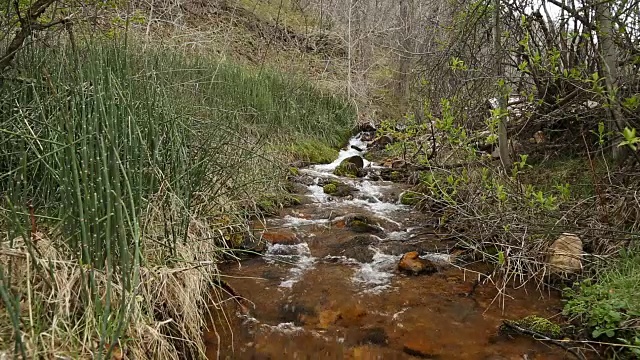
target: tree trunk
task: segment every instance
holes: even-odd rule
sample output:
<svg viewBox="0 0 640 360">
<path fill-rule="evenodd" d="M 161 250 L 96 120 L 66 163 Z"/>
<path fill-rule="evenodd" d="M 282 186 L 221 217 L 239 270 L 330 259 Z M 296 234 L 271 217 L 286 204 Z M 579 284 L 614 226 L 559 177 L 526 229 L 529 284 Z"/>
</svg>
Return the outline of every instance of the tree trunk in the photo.
<svg viewBox="0 0 640 360">
<path fill-rule="evenodd" d="M 607 101 L 610 114 L 610 119 L 608 129 L 611 134 L 615 134 L 612 141 L 612 156 L 614 160 L 623 160 L 624 156 L 624 148 L 618 146 L 621 140 L 619 135 L 621 131 L 625 126 L 619 103 L 616 97 L 618 72 L 616 62 L 617 58 L 615 46 L 612 39 L 613 27 L 611 20 L 611 4 L 607 2 L 598 1 L 596 5 L 597 29 L 598 42 L 600 46 L 600 62 L 599 60 L 601 74 L 605 79 Z"/>
<path fill-rule="evenodd" d="M 400 38 L 398 42 L 400 46 L 398 58 L 398 77 L 396 95 L 400 101 L 400 103 L 406 105 L 409 95 L 409 82 L 410 60 L 411 37 L 410 0 L 399 0 L 399 18 L 401 26 Z"/>
<path fill-rule="evenodd" d="M 507 127 L 506 123 L 508 119 L 507 106 L 508 101 L 507 94 L 502 85 L 498 85 L 498 105 L 500 116 L 499 118 L 498 131 L 499 151 L 500 159 L 505 169 L 510 169 L 512 165 L 512 161 L 509 148 L 508 141 Z M 494 23 L 494 47 L 496 59 L 495 64 L 495 70 L 496 78 L 498 81 L 504 77 L 504 71 L 502 63 L 502 50 L 501 37 L 502 33 L 500 20 L 501 4 L 501 0 L 495 0 Z"/>
</svg>

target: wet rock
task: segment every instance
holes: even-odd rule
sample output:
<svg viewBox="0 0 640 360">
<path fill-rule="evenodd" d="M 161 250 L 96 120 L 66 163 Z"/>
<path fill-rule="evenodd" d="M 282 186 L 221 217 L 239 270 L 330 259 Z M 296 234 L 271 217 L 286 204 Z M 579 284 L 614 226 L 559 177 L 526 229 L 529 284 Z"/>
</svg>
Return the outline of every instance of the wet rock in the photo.
<svg viewBox="0 0 640 360">
<path fill-rule="evenodd" d="M 330 252 L 331 255 L 342 256 L 355 260 L 361 263 L 368 263 L 372 261 L 375 253 L 370 247 L 371 245 L 379 243 L 377 239 L 369 235 L 357 235 L 348 241 L 332 246 Z"/>
<path fill-rule="evenodd" d="M 291 303 L 287 303 L 282 305 L 279 310 L 279 321 L 287 323 L 289 322 L 293 323 L 298 326 L 302 325 L 306 322 L 309 317 L 315 316 L 315 310 L 309 307 L 302 304 Z"/>
<path fill-rule="evenodd" d="M 340 255 L 344 256 L 348 258 L 353 259 L 361 263 L 368 263 L 372 262 L 375 252 L 371 249 L 367 247 L 351 247 L 343 251 Z"/>
<path fill-rule="evenodd" d="M 262 238 L 268 242 L 272 244 L 292 245 L 297 244 L 301 242 L 296 233 L 288 230 L 278 230 L 276 231 L 265 231 L 261 233 Z"/>
<path fill-rule="evenodd" d="M 434 345 L 429 341 L 425 339 L 410 339 L 405 341 L 403 345 L 403 352 L 410 356 L 414 356 L 419 358 L 428 359 L 437 359 L 438 357 L 434 352 Z"/>
<path fill-rule="evenodd" d="M 360 156 L 356 155 L 343 160 L 342 164 L 343 163 L 346 163 L 345 162 L 354 164 L 358 169 L 362 169 L 364 166 L 364 159 Z"/>
<path fill-rule="evenodd" d="M 357 151 L 361 152 L 365 151 L 363 149 L 354 145 L 351 145 L 351 149 L 353 149 Z"/>
<path fill-rule="evenodd" d="M 379 327 L 373 327 L 375 328 L 365 329 L 361 330 L 361 333 L 357 342 L 360 345 L 364 344 L 383 345 L 383 346 L 388 344 L 388 337 L 385 330 Z"/>
<path fill-rule="evenodd" d="M 390 135 L 384 135 L 372 141 L 372 147 L 375 149 L 383 149 L 388 145 L 394 143 L 394 138 Z"/>
<path fill-rule="evenodd" d="M 361 132 L 368 133 L 372 133 L 376 131 L 377 129 L 374 123 L 370 121 L 365 121 L 367 122 L 364 122 L 359 125 L 359 131 Z"/>
<path fill-rule="evenodd" d="M 413 251 L 405 254 L 400 261 L 398 265 L 399 270 L 413 275 L 426 274 L 432 274 L 438 271 L 436 267 L 431 261 L 424 259 L 420 259 L 418 252 Z"/>
<path fill-rule="evenodd" d="M 582 260 L 583 244 L 580 238 L 573 234 L 564 233 L 556 240 L 552 244 L 549 248 L 549 255 L 548 262 L 551 273 L 573 273 L 581 271 L 582 267 Z"/>
<path fill-rule="evenodd" d="M 349 215 L 345 217 L 345 227 L 354 232 L 363 233 L 379 233 L 383 230 L 376 224 L 374 224 L 374 220 L 368 216 L 362 215 L 356 214 L 358 215 Z"/>
<path fill-rule="evenodd" d="M 302 175 L 295 176 L 290 179 L 292 183 L 295 183 L 304 185 L 308 186 L 313 185 L 315 181 L 314 177 L 304 174 L 300 174 Z"/>
<path fill-rule="evenodd" d="M 334 175 L 348 177 L 355 177 L 362 176 L 361 168 L 359 169 L 356 164 L 351 163 L 346 161 L 348 160 L 344 160 L 334 171 Z"/>
<path fill-rule="evenodd" d="M 366 132 L 361 135 L 361 140 L 367 142 L 373 141 L 375 138 L 375 132 Z"/>
<path fill-rule="evenodd" d="M 345 197 L 350 195 L 358 189 L 351 186 L 335 180 L 331 180 L 331 181 L 327 183 L 323 186 L 323 190 L 326 194 L 338 197 Z"/>
</svg>

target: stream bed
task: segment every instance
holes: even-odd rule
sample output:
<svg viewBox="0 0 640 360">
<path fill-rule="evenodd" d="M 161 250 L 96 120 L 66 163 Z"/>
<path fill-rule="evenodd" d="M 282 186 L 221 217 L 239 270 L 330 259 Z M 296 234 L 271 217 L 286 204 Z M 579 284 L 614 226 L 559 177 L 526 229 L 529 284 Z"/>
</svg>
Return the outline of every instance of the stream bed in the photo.
<svg viewBox="0 0 640 360">
<path fill-rule="evenodd" d="M 300 176 L 306 178 L 303 204 L 286 209 L 257 228 L 268 244 L 263 256 L 221 265 L 225 280 L 236 293 L 247 300 L 228 299 L 221 306 L 224 311 L 213 310 L 214 326 L 205 335 L 208 359 L 529 359 L 572 359 L 563 349 L 527 337 L 499 334 L 498 329 L 503 319 L 517 319 L 533 314 L 545 317 L 557 316 L 562 306 L 558 295 L 552 292 L 543 294 L 533 287 L 510 289 L 504 302 L 493 284 L 474 286 L 478 273 L 450 265 L 453 260 L 451 237 L 439 232 L 436 219 L 399 203 L 399 195 L 408 187 L 404 184 L 360 178 L 336 177 L 332 172 L 343 160 L 365 152 L 368 144 L 354 137 L 333 163 L 300 169 Z M 439 268 L 435 274 L 412 275 L 398 271 L 398 264 L 403 254 L 416 250 L 421 258 L 428 259 Z M 333 178 L 354 188 L 353 196 L 334 198 L 324 193 L 321 185 Z M 376 225 L 364 229 L 354 225 L 361 217 Z M 365 160 L 364 167 L 377 167 Z"/>
</svg>

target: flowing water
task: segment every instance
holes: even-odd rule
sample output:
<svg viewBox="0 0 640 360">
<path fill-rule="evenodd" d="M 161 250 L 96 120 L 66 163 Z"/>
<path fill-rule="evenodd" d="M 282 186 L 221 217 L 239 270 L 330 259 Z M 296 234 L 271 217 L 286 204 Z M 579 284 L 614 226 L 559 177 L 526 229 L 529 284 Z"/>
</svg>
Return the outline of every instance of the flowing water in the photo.
<svg viewBox="0 0 640 360">
<path fill-rule="evenodd" d="M 306 204 L 290 208 L 258 227 L 269 243 L 263 256 L 224 265 L 221 269 L 227 283 L 246 301 L 237 301 L 231 298 L 222 305 L 223 311 L 213 311 L 215 330 L 205 334 L 209 359 L 536 359 L 562 359 L 570 357 L 557 347 L 524 337 L 512 337 L 497 333 L 503 319 L 517 319 L 532 314 L 549 317 L 559 313 L 561 305 L 557 294 L 541 294 L 533 288 L 510 289 L 503 309 L 496 289 L 491 284 L 474 287 L 475 273 L 450 265 L 452 240 L 440 230 L 435 219 L 398 203 L 404 185 L 389 182 L 360 179 L 337 178 L 332 172 L 342 160 L 366 150 L 366 143 L 355 137 L 332 164 L 312 166 L 300 172 L 309 179 L 305 190 Z M 439 271 L 432 275 L 407 276 L 396 269 L 402 254 L 415 250 L 438 265 Z M 323 193 L 321 183 L 326 178 L 335 178 L 354 187 L 353 197 L 333 198 Z M 366 215 L 378 225 L 366 233 L 358 233 L 346 223 L 354 215 Z M 365 166 L 377 167 L 365 161 Z"/>
</svg>

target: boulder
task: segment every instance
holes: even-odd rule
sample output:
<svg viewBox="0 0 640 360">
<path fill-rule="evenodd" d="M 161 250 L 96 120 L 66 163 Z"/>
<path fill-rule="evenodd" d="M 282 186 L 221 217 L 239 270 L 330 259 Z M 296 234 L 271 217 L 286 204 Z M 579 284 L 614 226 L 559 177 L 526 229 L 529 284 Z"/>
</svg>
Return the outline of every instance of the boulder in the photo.
<svg viewBox="0 0 640 360">
<path fill-rule="evenodd" d="M 357 155 L 344 159 L 340 164 L 334 171 L 334 174 L 340 176 L 354 177 L 363 176 L 364 159 Z"/>
<path fill-rule="evenodd" d="M 398 265 L 398 269 L 406 273 L 414 275 L 425 274 L 432 274 L 437 272 L 437 268 L 431 261 L 424 259 L 420 258 L 417 252 L 413 251 L 412 252 L 406 253 L 401 259 Z"/>
<path fill-rule="evenodd" d="M 292 245 L 297 244 L 301 242 L 296 233 L 288 230 L 274 230 L 272 231 L 266 231 L 262 232 L 261 237 L 268 242 L 272 244 Z"/>
<path fill-rule="evenodd" d="M 579 272 L 582 268 L 582 262 L 583 244 L 580 238 L 574 234 L 564 233 L 550 245 L 548 252 L 548 262 L 551 273 L 572 273 Z"/>
<path fill-rule="evenodd" d="M 346 197 L 350 195 L 357 190 L 357 189 L 349 185 L 340 182 L 335 180 L 333 180 L 323 185 L 323 190 L 326 194 L 338 197 Z"/>
<path fill-rule="evenodd" d="M 360 156 L 356 155 L 343 160 L 342 164 L 343 163 L 346 163 L 345 162 L 354 164 L 357 167 L 355 168 L 362 169 L 364 166 L 364 159 Z"/>
<path fill-rule="evenodd" d="M 363 215 L 350 215 L 346 216 L 344 220 L 346 228 L 354 232 L 361 233 L 379 233 L 383 231 L 378 225 L 374 223 L 373 219 Z"/>
<path fill-rule="evenodd" d="M 348 241 L 337 244 L 330 247 L 330 255 L 339 256 L 343 256 L 357 261 L 361 263 L 367 263 L 371 262 L 375 254 L 375 252 L 371 249 L 371 245 L 378 244 L 379 240 L 370 235 L 357 235 Z"/>
</svg>

